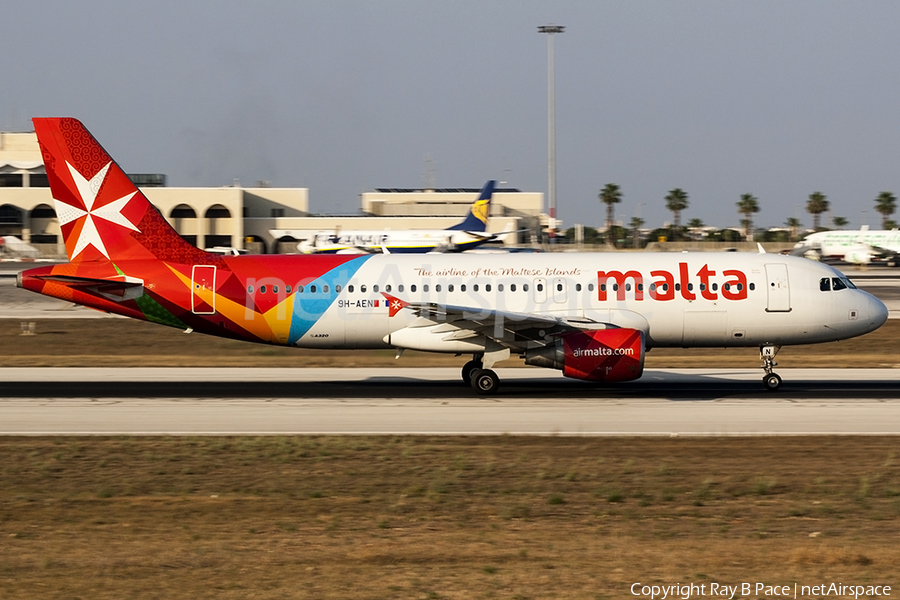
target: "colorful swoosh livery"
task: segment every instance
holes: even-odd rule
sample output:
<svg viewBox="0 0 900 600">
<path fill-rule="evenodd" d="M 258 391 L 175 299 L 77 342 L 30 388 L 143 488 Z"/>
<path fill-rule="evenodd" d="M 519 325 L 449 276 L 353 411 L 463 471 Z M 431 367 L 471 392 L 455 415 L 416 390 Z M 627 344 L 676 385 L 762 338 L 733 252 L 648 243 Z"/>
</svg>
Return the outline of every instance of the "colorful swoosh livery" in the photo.
<svg viewBox="0 0 900 600">
<path fill-rule="evenodd" d="M 462 370 L 462 379 L 482 395 L 496 392 L 500 383 L 491 366 L 515 354 L 527 364 L 561 370 L 568 377 L 597 382 L 629 381 L 641 377 L 646 350 L 655 346 L 759 346 L 767 389 L 778 390 L 782 380 L 774 371 L 774 357 L 781 346 L 843 339 L 873 331 L 887 319 L 887 308 L 831 267 L 795 257 L 763 254 L 718 253 L 425 255 L 255 255 L 225 256 L 203 252 L 184 241 L 77 119 L 36 118 L 34 122 L 69 259 L 69 263 L 26 270 L 17 276 L 20 287 L 103 311 L 201 333 L 255 342 L 313 348 L 396 348 L 472 355 Z"/>
</svg>

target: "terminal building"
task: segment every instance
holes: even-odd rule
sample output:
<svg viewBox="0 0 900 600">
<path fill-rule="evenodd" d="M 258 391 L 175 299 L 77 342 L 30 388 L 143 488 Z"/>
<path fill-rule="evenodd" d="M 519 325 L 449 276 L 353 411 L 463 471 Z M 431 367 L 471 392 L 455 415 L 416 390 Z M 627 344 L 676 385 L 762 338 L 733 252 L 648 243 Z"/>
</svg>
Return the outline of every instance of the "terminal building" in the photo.
<svg viewBox="0 0 900 600">
<path fill-rule="evenodd" d="M 238 185 L 223 187 L 168 187 L 162 174 L 129 174 L 132 180 L 183 238 L 200 248 L 227 247 L 258 253 L 295 253 L 299 242 L 321 231 L 361 229 L 372 230 L 443 229 L 459 223 L 477 196 L 480 188 L 461 188 L 424 190 L 386 188 L 362 193 L 359 216 L 323 216 L 310 214 L 308 188 L 242 187 Z M 47 257 L 65 257 L 65 250 L 35 133 L 0 133 L 0 236 L 15 236 Z M 493 195 L 489 232 L 501 232 L 506 228 L 520 233 L 506 237 L 505 244 L 516 244 L 520 239 L 530 241 L 546 229 L 548 221 L 543 212 L 543 194 L 500 187 Z"/>
</svg>

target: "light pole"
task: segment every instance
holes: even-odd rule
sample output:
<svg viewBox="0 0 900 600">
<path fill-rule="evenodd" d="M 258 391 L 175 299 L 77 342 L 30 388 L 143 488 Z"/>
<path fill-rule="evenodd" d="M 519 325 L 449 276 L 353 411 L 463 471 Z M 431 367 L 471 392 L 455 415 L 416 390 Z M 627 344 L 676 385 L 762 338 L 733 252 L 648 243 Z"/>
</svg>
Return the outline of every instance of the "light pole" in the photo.
<svg viewBox="0 0 900 600">
<path fill-rule="evenodd" d="M 548 211 L 550 219 L 549 235 L 551 244 L 554 242 L 556 223 L 556 173 L 555 124 L 554 65 L 553 46 L 553 34 L 564 32 L 564 26 L 554 25 L 538 26 L 538 32 L 548 34 L 548 165 Z"/>
</svg>

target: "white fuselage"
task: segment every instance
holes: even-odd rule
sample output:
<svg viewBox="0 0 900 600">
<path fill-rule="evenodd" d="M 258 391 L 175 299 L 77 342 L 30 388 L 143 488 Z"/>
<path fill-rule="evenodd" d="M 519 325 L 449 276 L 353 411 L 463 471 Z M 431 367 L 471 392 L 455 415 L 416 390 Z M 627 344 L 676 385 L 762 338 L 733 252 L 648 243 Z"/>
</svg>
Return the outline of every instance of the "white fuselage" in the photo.
<svg viewBox="0 0 900 600">
<path fill-rule="evenodd" d="M 875 230 L 861 229 L 853 230 L 823 231 L 809 235 L 795 245 L 795 251 L 806 249 L 818 252 L 823 257 L 839 258 L 848 262 L 859 263 L 867 263 L 873 258 L 886 251 L 890 253 L 900 253 L 900 230 Z"/>
<path fill-rule="evenodd" d="M 601 323 L 644 330 L 648 347 L 711 347 L 785 345 L 832 341 L 860 335 L 878 328 L 888 316 L 885 306 L 870 294 L 846 285 L 849 281 L 837 270 L 816 262 L 792 256 L 741 253 L 589 254 L 551 253 L 547 254 L 371 256 L 336 291 L 332 284 L 328 307 L 296 342 L 297 346 L 376 348 L 390 346 L 391 333 L 427 325 L 410 310 L 400 310 L 390 317 L 385 294 L 407 302 L 466 308 L 475 324 L 497 310 L 505 314 L 505 322 L 494 330 L 517 351 L 526 349 L 530 342 L 517 339 L 517 319 L 527 324 L 529 316 L 546 315 L 584 323 Z M 477 351 L 478 338 L 458 339 L 440 330 L 418 349 L 452 352 Z M 303 311 L 305 303 L 326 300 L 310 292 L 309 284 L 295 297 L 294 312 Z M 831 279 L 843 282 L 832 286 Z"/>
<path fill-rule="evenodd" d="M 381 230 L 350 230 L 342 232 L 326 231 L 318 232 L 309 240 L 299 243 L 298 248 L 305 253 L 382 252 L 385 248 L 391 253 L 424 253 L 429 251 L 462 250 L 475 247 L 485 242 L 487 237 L 476 237 L 459 230 L 403 230 L 399 231 Z"/>
</svg>

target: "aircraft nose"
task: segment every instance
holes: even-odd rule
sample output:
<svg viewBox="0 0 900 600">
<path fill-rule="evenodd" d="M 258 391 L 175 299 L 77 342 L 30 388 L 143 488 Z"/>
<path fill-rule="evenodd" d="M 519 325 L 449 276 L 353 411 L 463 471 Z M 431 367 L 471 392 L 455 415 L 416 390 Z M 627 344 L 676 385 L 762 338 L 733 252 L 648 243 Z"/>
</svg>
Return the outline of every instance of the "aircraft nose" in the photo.
<svg viewBox="0 0 900 600">
<path fill-rule="evenodd" d="M 869 331 L 874 331 L 884 324 L 888 318 L 889 312 L 887 308 L 883 302 L 874 296 L 868 294 L 868 319 Z"/>
</svg>

